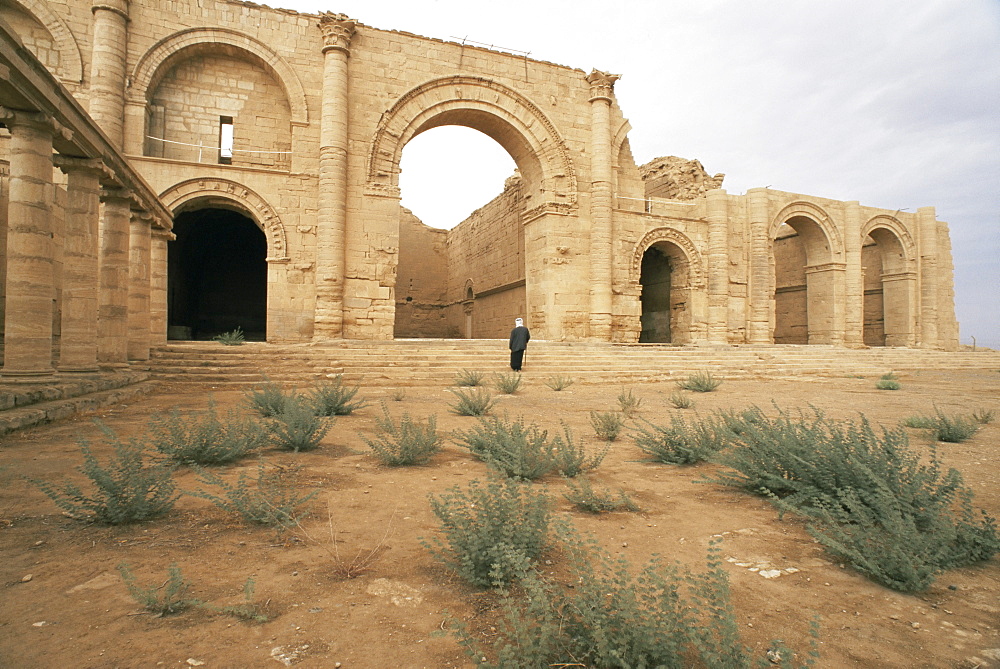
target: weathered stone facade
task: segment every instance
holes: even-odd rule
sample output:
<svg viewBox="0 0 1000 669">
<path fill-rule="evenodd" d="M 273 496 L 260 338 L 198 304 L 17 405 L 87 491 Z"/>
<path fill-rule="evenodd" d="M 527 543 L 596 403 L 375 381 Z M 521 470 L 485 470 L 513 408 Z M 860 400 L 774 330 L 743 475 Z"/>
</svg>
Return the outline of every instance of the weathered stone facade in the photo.
<svg viewBox="0 0 1000 669">
<path fill-rule="evenodd" d="M 625 342 L 794 343 L 957 347 L 949 234 L 930 207 L 907 213 L 761 188 L 730 195 L 694 161 L 661 158 L 639 169 L 631 155 L 628 124 L 613 95 L 618 75 L 584 71 L 480 48 L 366 26 L 339 14 L 310 15 L 228 0 L 2 0 L 0 14 L 24 68 L 45 66 L 101 127 L 108 148 L 68 151 L 55 163 L 45 154 L 53 131 L 19 120 L 26 112 L 56 113 L 2 89 L 4 174 L 0 183 L 7 352 L 30 344 L 35 363 L 5 361 L 4 373 L 46 368 L 45 345 L 67 348 L 67 332 L 94 331 L 94 357 L 71 346 L 66 369 L 126 364 L 169 336 L 204 338 L 237 326 L 267 341 L 505 336 L 515 315 L 524 317 L 536 338 Z M 510 153 L 519 170 L 501 194 L 452 231 L 429 230 L 400 205 L 398 179 L 401 150 L 415 135 L 441 125 L 465 125 L 489 135 Z M 56 195 L 24 194 L 25 175 L 50 184 Z M 49 313 L 50 327 L 19 323 L 24 311 Z M 43 252 L 45 269 L 24 259 L 23 243 Z M 142 176 L 123 180 L 103 176 L 109 164 Z M 39 240 L 21 237 L 37 215 Z M 89 133 L 82 118 L 70 130 Z"/>
</svg>

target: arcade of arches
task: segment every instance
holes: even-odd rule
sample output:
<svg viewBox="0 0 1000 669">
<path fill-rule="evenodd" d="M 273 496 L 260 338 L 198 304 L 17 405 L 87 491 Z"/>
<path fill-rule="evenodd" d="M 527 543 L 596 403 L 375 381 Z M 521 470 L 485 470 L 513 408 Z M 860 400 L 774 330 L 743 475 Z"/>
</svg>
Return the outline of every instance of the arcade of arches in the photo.
<svg viewBox="0 0 1000 669">
<path fill-rule="evenodd" d="M 537 339 L 684 344 L 807 344 L 957 348 L 949 229 L 930 206 L 904 212 L 762 188 L 735 195 L 722 190 L 723 175 L 709 176 L 698 162 L 670 157 L 639 166 L 633 161 L 628 122 L 614 94 L 618 75 L 534 61 L 523 56 L 367 26 L 340 14 L 301 14 L 233 0 L 9 0 L 0 6 L 1 66 L 0 203 L 5 332 L 24 327 L 13 312 L 43 293 L 54 307 L 47 327 L 38 318 L 30 337 L 37 356 L 74 330 L 72 310 L 116 312 L 114 330 L 99 335 L 100 360 L 122 364 L 125 348 L 137 355 L 170 337 L 203 338 L 239 326 L 250 336 L 276 342 L 405 337 L 505 337 L 515 316 L 523 316 Z M 428 228 L 401 206 L 398 177 L 401 152 L 413 136 L 442 125 L 464 125 L 491 136 L 519 168 L 498 196 L 449 232 Z M 55 225 L 45 249 L 47 272 L 26 282 L 22 230 L 38 196 L 23 187 L 36 178 L 55 185 L 45 204 Z M 102 245 L 93 252 L 100 268 L 77 276 L 75 234 L 58 226 L 91 207 Z M 50 99 L 74 97 L 90 115 L 72 119 L 16 90 L 36 80 L 19 74 L 42 71 Z M 79 138 L 93 136 L 96 123 L 109 147 L 69 145 L 63 129 Z M 58 361 L 28 363 L 20 358 L 4 370 L 51 369 Z M 78 303 L 76 281 L 92 284 L 93 295 Z M 80 182 L 72 161 L 86 159 L 90 176 Z"/>
</svg>

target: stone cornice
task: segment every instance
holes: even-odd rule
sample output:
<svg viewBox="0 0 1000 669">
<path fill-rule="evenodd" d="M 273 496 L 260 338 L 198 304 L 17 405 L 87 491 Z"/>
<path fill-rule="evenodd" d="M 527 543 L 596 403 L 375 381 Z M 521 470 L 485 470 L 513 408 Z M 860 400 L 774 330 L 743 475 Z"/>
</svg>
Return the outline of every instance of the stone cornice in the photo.
<svg viewBox="0 0 1000 669">
<path fill-rule="evenodd" d="M 343 14 L 336 14 L 328 12 L 322 12 L 318 25 L 323 35 L 324 42 L 323 53 L 333 50 L 339 50 L 348 55 L 350 54 L 350 42 L 356 31 L 356 21 Z"/>
<path fill-rule="evenodd" d="M 606 100 L 610 101 L 614 99 L 614 94 L 613 89 L 615 83 L 622 75 L 612 74 L 594 69 L 586 76 L 586 81 L 590 84 L 591 90 L 591 102 L 598 100 Z"/>
<path fill-rule="evenodd" d="M 113 12 L 119 15 L 127 21 L 129 18 L 129 4 L 130 0 L 102 0 L 93 3 L 91 10 L 94 14 L 99 10 L 105 10 Z"/>
</svg>

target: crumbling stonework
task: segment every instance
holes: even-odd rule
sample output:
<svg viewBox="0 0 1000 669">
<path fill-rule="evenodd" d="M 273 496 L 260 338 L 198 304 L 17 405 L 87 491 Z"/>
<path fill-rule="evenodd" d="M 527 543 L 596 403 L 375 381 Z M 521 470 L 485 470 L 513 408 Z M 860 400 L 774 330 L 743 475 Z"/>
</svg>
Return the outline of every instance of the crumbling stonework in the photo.
<svg viewBox="0 0 1000 669">
<path fill-rule="evenodd" d="M 816 344 L 957 347 L 951 251 L 947 227 L 928 206 L 911 213 L 762 188 L 731 195 L 697 162 L 668 157 L 637 167 L 628 141 L 630 127 L 614 95 L 618 74 L 585 71 L 476 47 L 371 27 L 339 14 L 309 15 L 231 0 L 7 0 L 0 5 L 0 108 L 4 232 L 0 276 L 5 276 L 5 375 L 130 364 L 170 336 L 206 338 L 239 325 L 272 342 L 405 337 L 504 337 L 514 316 L 523 316 L 536 338 L 625 342 Z M 427 229 L 400 205 L 399 156 L 408 141 L 425 130 L 448 124 L 478 129 L 507 149 L 520 173 L 501 194 L 448 233 Z M 226 272 L 234 248 L 245 249 L 235 274 Z M 68 341 L 72 337 L 63 365 L 50 354 Z"/>
</svg>

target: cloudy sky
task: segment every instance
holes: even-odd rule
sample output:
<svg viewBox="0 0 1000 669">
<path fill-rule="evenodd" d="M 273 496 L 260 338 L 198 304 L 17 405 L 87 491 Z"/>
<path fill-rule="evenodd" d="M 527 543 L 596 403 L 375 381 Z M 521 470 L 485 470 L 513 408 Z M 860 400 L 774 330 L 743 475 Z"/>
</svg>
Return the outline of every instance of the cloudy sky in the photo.
<svg viewBox="0 0 1000 669">
<path fill-rule="evenodd" d="M 403 30 L 442 39 L 465 38 L 586 70 L 595 68 L 624 75 L 615 87 L 619 104 L 633 127 L 629 141 L 638 164 L 664 154 L 700 159 L 709 173 L 726 173 L 725 188 L 733 194 L 761 186 L 912 212 L 923 206 L 935 206 L 940 220 L 950 223 L 956 274 L 956 301 L 962 343 L 1000 346 L 1000 0 L 621 0 L 614 2 L 583 0 L 271 0 L 268 4 L 306 12 L 342 12 L 371 27 Z M 514 164 L 492 140 L 467 129 L 438 128 L 416 138 L 403 150 L 402 202 L 428 224 L 448 228 L 499 193 Z M 458 202 L 450 194 L 465 181 L 469 199 Z"/>
</svg>

